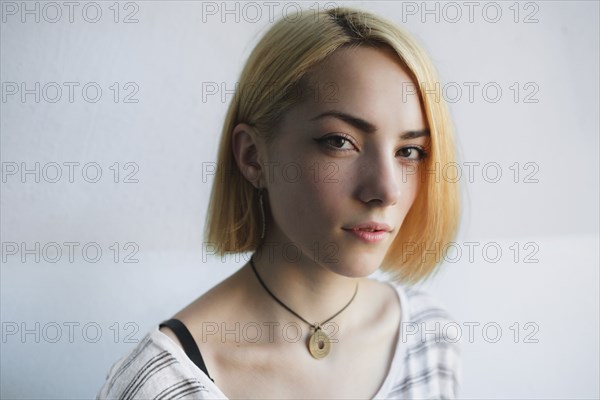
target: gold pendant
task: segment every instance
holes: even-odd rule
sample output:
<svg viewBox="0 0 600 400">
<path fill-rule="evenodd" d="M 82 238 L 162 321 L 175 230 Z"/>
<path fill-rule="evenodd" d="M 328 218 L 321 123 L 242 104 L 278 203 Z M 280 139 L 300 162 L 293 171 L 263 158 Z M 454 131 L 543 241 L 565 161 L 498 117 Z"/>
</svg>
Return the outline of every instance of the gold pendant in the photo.
<svg viewBox="0 0 600 400">
<path fill-rule="evenodd" d="M 314 332 L 309 341 L 309 350 L 311 354 L 315 359 L 319 359 L 323 358 L 329 354 L 330 348 L 330 340 L 326 333 L 322 331 L 320 327 L 316 327 Z"/>
</svg>

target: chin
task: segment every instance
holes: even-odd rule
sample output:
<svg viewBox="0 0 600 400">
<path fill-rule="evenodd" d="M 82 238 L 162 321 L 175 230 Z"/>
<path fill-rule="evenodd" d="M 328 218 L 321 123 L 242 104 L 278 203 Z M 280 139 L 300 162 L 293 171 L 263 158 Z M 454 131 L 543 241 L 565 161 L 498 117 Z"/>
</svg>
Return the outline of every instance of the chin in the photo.
<svg viewBox="0 0 600 400">
<path fill-rule="evenodd" d="M 361 263 L 356 260 L 352 261 L 354 262 L 344 263 L 342 261 L 333 263 L 326 265 L 329 270 L 334 273 L 340 275 L 350 278 L 362 278 L 367 277 L 372 274 L 379 269 L 381 263 Z"/>
</svg>

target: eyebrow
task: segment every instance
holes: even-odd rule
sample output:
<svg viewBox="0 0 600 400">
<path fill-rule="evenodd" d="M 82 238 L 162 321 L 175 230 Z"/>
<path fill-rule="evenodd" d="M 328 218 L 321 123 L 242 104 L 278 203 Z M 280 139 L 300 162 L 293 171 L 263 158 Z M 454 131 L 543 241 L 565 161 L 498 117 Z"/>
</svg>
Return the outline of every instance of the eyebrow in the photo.
<svg viewBox="0 0 600 400">
<path fill-rule="evenodd" d="M 374 133 L 377 131 L 377 127 L 373 124 L 361 118 L 340 111 L 330 110 L 319 114 L 310 120 L 313 121 L 327 117 L 333 117 L 341 120 L 367 133 Z M 431 132 L 427 128 L 422 130 L 415 130 L 407 131 L 400 135 L 400 139 L 412 139 L 424 136 L 429 137 Z"/>
</svg>

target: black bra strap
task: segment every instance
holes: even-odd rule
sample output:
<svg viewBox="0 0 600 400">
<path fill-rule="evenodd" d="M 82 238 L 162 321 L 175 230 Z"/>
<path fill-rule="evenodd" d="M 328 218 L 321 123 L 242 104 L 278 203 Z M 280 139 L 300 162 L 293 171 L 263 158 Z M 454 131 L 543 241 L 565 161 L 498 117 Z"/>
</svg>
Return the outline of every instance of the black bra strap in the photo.
<svg viewBox="0 0 600 400">
<path fill-rule="evenodd" d="M 171 329 L 180 341 L 187 356 L 214 382 L 214 380 L 210 377 L 205 364 L 198 347 L 187 327 L 178 319 L 171 319 L 160 323 L 159 328 L 166 326 Z"/>
</svg>

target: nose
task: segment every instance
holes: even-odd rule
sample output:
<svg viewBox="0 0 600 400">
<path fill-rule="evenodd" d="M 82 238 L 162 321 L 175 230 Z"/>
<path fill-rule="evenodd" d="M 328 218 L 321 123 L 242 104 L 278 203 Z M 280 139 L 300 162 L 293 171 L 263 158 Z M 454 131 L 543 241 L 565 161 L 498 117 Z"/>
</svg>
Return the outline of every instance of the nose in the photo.
<svg viewBox="0 0 600 400">
<path fill-rule="evenodd" d="M 380 155 L 367 158 L 363 161 L 363 164 L 359 167 L 360 171 L 359 185 L 357 188 L 357 196 L 363 203 L 372 203 L 381 206 L 388 206 L 396 204 L 400 198 L 402 189 L 401 172 L 401 167 L 396 158 Z"/>
</svg>

